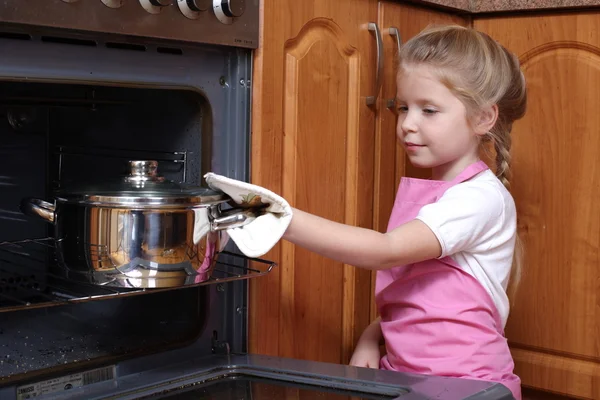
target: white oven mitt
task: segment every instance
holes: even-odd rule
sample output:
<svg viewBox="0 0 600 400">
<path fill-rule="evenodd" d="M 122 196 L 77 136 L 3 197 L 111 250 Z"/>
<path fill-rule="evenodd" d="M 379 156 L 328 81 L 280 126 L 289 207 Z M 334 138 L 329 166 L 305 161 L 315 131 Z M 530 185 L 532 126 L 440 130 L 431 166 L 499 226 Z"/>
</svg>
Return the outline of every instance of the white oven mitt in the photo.
<svg viewBox="0 0 600 400">
<path fill-rule="evenodd" d="M 211 172 L 204 176 L 209 187 L 215 190 L 219 190 L 230 196 L 234 202 L 245 208 L 269 204 L 262 210 L 264 213 L 245 225 L 240 227 L 230 228 L 226 231 L 230 237 L 247 257 L 255 258 L 264 255 L 281 239 L 292 219 L 292 210 L 287 201 L 273 192 L 259 186 L 218 175 Z"/>
</svg>

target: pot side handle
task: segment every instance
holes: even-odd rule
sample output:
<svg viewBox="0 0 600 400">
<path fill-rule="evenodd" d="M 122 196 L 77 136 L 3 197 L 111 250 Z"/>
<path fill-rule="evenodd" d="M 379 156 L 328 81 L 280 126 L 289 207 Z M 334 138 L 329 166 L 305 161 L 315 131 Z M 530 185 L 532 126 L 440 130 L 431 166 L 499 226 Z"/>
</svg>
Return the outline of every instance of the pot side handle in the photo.
<svg viewBox="0 0 600 400">
<path fill-rule="evenodd" d="M 20 205 L 20 209 L 23 214 L 36 217 L 39 217 L 50 223 L 54 223 L 55 217 L 55 208 L 54 204 L 45 201 L 40 199 L 32 198 L 26 198 L 21 201 Z"/>
<path fill-rule="evenodd" d="M 262 214 L 261 209 L 239 209 L 238 208 L 225 211 L 220 211 L 218 216 L 211 221 L 211 230 L 215 231 L 219 231 L 243 226 L 250 222 Z"/>
</svg>

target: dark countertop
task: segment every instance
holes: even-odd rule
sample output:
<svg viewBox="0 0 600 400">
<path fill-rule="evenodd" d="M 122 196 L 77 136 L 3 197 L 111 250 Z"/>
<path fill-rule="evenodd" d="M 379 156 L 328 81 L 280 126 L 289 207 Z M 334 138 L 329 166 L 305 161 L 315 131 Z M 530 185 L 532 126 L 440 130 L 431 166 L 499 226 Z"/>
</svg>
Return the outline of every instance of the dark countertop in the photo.
<svg viewBox="0 0 600 400">
<path fill-rule="evenodd" d="M 539 10 L 560 9 L 568 9 L 588 7 L 600 6 L 600 0 L 412 0 L 416 3 L 427 4 L 460 10 L 472 13 L 496 12 L 505 11 Z"/>
</svg>

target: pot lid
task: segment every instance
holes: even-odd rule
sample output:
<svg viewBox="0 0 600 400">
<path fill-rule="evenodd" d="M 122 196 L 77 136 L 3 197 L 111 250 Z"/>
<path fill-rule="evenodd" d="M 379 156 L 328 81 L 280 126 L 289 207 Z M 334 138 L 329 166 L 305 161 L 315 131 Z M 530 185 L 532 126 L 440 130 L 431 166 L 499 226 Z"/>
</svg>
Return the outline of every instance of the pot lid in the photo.
<svg viewBox="0 0 600 400">
<path fill-rule="evenodd" d="M 118 180 L 66 188 L 57 194 L 57 199 L 62 201 L 111 206 L 144 206 L 177 207 L 217 203 L 229 199 L 223 192 L 216 191 L 203 187 L 182 183 L 175 182 L 158 175 L 158 162 L 150 160 L 129 160 L 130 174 Z"/>
</svg>

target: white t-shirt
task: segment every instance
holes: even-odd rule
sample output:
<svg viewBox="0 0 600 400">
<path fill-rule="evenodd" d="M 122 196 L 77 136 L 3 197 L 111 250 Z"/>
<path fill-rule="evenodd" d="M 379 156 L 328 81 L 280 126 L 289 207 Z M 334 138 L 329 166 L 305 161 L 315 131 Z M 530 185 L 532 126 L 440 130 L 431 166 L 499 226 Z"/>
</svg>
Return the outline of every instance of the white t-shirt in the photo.
<svg viewBox="0 0 600 400">
<path fill-rule="evenodd" d="M 476 278 L 489 293 L 499 312 L 504 328 L 509 314 L 509 302 L 506 291 L 511 271 L 516 234 L 516 208 L 512 196 L 492 171 L 486 170 L 473 178 L 449 188 L 437 202 L 423 206 L 416 218 L 424 222 L 438 238 L 442 251 L 441 257 L 450 256 L 463 270 Z"/>
</svg>

